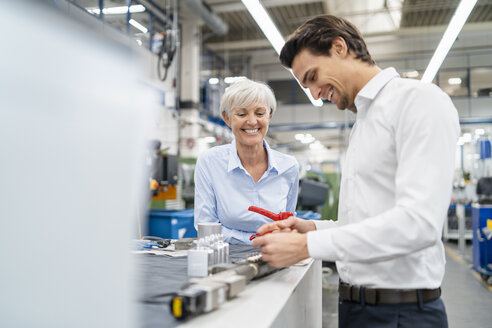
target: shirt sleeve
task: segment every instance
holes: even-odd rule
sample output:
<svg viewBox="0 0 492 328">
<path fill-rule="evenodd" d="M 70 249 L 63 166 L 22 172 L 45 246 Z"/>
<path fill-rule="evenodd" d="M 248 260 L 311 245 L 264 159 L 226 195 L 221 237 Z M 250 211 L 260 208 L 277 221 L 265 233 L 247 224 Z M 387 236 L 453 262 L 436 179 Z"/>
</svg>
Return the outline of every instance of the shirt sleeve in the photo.
<svg viewBox="0 0 492 328">
<path fill-rule="evenodd" d="M 196 229 L 198 230 L 198 223 L 209 222 L 220 222 L 217 215 L 217 211 L 215 193 L 208 170 L 206 161 L 203 157 L 199 157 L 196 164 L 194 175 L 195 188 L 194 211 L 194 224 Z"/>
<path fill-rule="evenodd" d="M 244 244 L 249 245 L 253 242 L 249 239 L 253 233 L 228 228 L 223 225 L 222 228 L 222 233 L 224 237 L 224 241 L 229 243 L 232 244 Z"/>
<path fill-rule="evenodd" d="M 312 257 L 329 261 L 360 262 L 368 262 L 383 261 L 417 252 L 438 242 L 441 238 L 442 228 L 450 198 L 455 159 L 456 143 L 459 133 L 459 122 L 457 112 L 450 99 L 434 85 L 423 84 L 407 94 L 404 100 L 400 100 L 395 106 L 403 107 L 394 122 L 397 166 L 395 180 L 395 206 L 386 211 L 357 223 L 331 229 L 308 232 L 308 249 Z"/>
</svg>

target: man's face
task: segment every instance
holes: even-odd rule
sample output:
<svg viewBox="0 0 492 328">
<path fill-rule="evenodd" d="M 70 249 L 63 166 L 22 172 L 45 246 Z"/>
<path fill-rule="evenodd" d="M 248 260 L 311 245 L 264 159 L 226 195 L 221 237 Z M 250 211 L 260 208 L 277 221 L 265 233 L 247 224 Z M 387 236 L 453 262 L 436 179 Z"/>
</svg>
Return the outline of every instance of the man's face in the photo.
<svg viewBox="0 0 492 328">
<path fill-rule="evenodd" d="M 263 139 L 267 133 L 271 115 L 269 110 L 266 104 L 258 102 L 256 102 L 245 108 L 233 108 L 230 113 L 230 117 L 227 117 L 224 113 L 224 119 L 226 123 L 231 129 L 238 143 L 244 146 L 263 145 Z"/>
<path fill-rule="evenodd" d="M 336 104 L 337 108 L 341 110 L 355 108 L 353 104 L 355 98 L 350 89 L 351 85 L 346 65 L 347 60 L 335 53 L 332 46 L 331 56 L 319 55 L 315 55 L 306 49 L 302 50 L 294 59 L 292 63 L 292 69 L 295 76 L 301 83 L 302 86 L 309 89 L 314 99 L 322 98 Z"/>
</svg>

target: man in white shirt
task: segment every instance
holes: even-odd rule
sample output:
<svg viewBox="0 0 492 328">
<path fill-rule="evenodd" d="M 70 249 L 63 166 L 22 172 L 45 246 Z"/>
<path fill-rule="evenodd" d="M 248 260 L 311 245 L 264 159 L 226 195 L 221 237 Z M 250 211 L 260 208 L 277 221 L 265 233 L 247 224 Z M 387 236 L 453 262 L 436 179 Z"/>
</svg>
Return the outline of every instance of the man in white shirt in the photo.
<svg viewBox="0 0 492 328">
<path fill-rule="evenodd" d="M 339 327 L 447 327 L 446 311 L 440 296 L 440 286 L 444 275 L 445 257 L 441 234 L 451 195 L 456 145 L 460 130 L 457 112 L 449 97 L 436 86 L 409 79 L 402 79 L 393 68 L 382 70 L 375 65 L 357 28 L 346 20 L 327 14 L 311 19 L 299 27 L 283 47 L 280 58 L 283 65 L 292 69 L 294 74 L 304 87 L 308 88 L 315 99 L 324 98 L 337 105 L 340 110 L 348 109 L 358 114 L 352 130 L 343 168 L 339 202 L 338 221 L 311 221 L 292 217 L 286 220 L 264 225 L 257 231 L 260 235 L 273 230 L 280 233 L 267 234 L 254 240 L 253 246 L 260 247 L 264 260 L 277 267 L 291 265 L 308 257 L 336 262 L 340 278 Z"/>
</svg>

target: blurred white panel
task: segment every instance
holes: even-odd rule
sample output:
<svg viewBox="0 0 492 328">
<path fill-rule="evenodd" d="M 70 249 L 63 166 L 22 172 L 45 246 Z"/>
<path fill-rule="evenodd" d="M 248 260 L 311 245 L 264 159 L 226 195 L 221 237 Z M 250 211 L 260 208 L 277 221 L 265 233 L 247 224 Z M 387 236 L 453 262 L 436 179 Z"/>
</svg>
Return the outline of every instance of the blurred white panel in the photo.
<svg viewBox="0 0 492 328">
<path fill-rule="evenodd" d="M 0 214 L 1 221 L 0 238 L 0 327 L 135 327 L 130 275 L 132 266 L 129 250 L 129 239 L 136 236 L 136 215 L 138 203 L 142 212 L 146 183 L 143 157 L 146 137 L 158 98 L 144 88 L 135 65 L 138 59 L 128 46 L 107 39 L 89 30 L 82 24 L 69 19 L 56 10 L 37 1 L 12 1 L 3 3 L 3 13 L 0 28 L 10 32 L 3 35 L 0 65 Z"/>
</svg>

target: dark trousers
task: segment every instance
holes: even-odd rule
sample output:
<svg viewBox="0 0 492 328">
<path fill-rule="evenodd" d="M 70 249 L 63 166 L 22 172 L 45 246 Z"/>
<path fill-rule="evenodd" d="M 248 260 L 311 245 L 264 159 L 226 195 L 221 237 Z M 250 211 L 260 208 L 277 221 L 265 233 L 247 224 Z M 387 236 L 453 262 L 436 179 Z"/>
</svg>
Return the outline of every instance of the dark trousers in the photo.
<svg viewBox="0 0 492 328">
<path fill-rule="evenodd" d="M 339 328 L 362 328 L 366 327 L 377 328 L 448 328 L 447 316 L 444 304 L 440 298 L 430 302 L 420 304 L 382 304 L 372 305 L 346 301 L 339 299 Z"/>
</svg>

